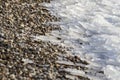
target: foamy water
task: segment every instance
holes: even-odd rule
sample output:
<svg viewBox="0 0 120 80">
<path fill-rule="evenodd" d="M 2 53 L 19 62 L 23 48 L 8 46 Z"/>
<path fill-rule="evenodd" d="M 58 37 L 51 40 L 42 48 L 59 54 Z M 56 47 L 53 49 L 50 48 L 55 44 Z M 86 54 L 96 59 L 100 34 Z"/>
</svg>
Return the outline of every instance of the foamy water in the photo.
<svg viewBox="0 0 120 80">
<path fill-rule="evenodd" d="M 89 68 L 89 72 L 90 72 L 87 76 L 92 80 L 120 80 L 120 0 L 54 0 L 49 4 L 45 4 L 43 5 L 47 6 L 51 13 L 52 14 L 61 18 L 61 21 L 52 23 L 53 24 L 58 24 L 61 26 L 62 30 L 60 31 L 53 31 L 51 34 L 51 36 L 44 36 L 36 37 L 43 40 L 47 40 L 64 46 L 69 47 L 71 48 L 71 52 L 76 55 L 81 56 L 81 58 L 90 62 Z M 93 73 L 97 71 L 102 71 L 100 70 L 104 71 L 104 75 L 98 74 Z M 60 37 L 61 39 L 62 40 L 57 40 L 56 37 Z"/>
</svg>

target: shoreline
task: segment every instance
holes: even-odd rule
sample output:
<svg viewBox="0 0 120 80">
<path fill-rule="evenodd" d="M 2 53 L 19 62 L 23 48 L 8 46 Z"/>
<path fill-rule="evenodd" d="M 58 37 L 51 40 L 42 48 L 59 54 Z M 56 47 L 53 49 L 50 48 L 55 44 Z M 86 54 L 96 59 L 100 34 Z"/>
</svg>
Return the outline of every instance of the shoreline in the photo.
<svg viewBox="0 0 120 80">
<path fill-rule="evenodd" d="M 64 47 L 54 44 L 40 40 L 39 41 L 31 39 L 31 35 L 35 35 L 33 36 L 40 35 L 46 35 L 46 33 L 49 33 L 54 30 L 58 30 L 61 28 L 59 27 L 54 27 L 54 25 L 44 25 L 48 22 L 51 21 L 53 22 L 59 20 L 54 16 L 51 15 L 47 9 L 43 6 L 38 5 L 38 2 L 44 2 L 44 0 L 39 0 L 33 3 L 26 0 L 24 3 L 24 1 L 18 2 L 21 0 L 16 0 L 15 2 L 10 1 L 6 2 L 2 1 L 0 7 L 1 5 L 1 11 L 0 16 L 1 20 L 0 25 L 1 25 L 0 34 L 0 77 L 1 80 L 9 80 L 7 79 L 13 80 L 17 79 L 22 80 L 40 80 L 38 79 L 47 80 L 63 80 L 70 79 L 70 78 L 74 80 L 74 79 L 89 80 L 89 79 L 78 75 L 67 72 L 66 68 L 67 69 L 71 68 L 70 69 L 74 68 L 75 69 L 80 70 L 83 68 L 80 66 L 74 66 L 74 64 L 79 63 L 81 63 L 85 65 L 88 65 L 88 63 L 83 61 L 78 57 L 75 56 L 71 54 L 69 55 Z M 59 63 L 59 59 L 73 63 L 72 65 L 70 64 L 66 65 L 66 63 Z M 50 0 L 46 0 L 45 2 L 50 2 Z M 30 4 L 29 6 L 26 4 Z M 21 4 L 23 3 L 24 5 Z"/>
</svg>

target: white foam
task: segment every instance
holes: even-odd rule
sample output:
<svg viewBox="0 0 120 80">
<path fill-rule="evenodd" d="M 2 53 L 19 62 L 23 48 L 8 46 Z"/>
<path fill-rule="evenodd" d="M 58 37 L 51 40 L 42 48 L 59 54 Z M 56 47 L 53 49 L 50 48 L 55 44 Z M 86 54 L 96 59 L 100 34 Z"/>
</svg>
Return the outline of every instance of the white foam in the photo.
<svg viewBox="0 0 120 80">
<path fill-rule="evenodd" d="M 105 80 L 120 80 L 120 76 L 119 78 L 120 72 L 120 0 L 54 0 L 49 4 L 43 4 L 52 12 L 50 13 L 56 16 L 61 17 L 62 20 L 59 23 L 62 29 L 62 31 L 57 31 L 52 33 L 52 38 L 48 39 L 51 41 L 56 42 L 60 44 L 64 44 L 64 46 L 72 47 L 71 52 L 75 53 L 75 54 L 79 55 L 84 59 L 92 63 L 90 65 L 94 64 L 94 66 L 89 66 L 89 68 L 92 68 L 97 71 L 98 70 L 104 70 L 104 77 L 99 75 L 97 76 L 93 74 L 90 74 L 91 79 L 96 80 L 100 80 L 98 79 Z M 58 41 L 53 38 L 58 36 L 62 38 L 62 41 Z M 83 43 L 82 45 L 79 43 Z M 56 24 L 58 23 L 53 23 Z"/>
</svg>

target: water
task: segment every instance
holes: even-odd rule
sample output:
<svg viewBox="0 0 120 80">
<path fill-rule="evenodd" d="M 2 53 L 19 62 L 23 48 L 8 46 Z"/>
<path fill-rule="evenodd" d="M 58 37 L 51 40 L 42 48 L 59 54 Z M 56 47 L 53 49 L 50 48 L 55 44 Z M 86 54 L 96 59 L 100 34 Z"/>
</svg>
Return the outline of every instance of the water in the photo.
<svg viewBox="0 0 120 80">
<path fill-rule="evenodd" d="M 89 68 L 89 72 L 88 77 L 92 80 L 120 80 L 120 35 L 120 0 L 55 0 L 48 4 L 43 4 L 52 12 L 50 13 L 56 16 L 61 17 L 61 21 L 52 23 L 53 24 L 58 24 L 61 26 L 62 30 L 63 31 L 53 31 L 51 34 L 51 36 L 39 37 L 41 39 L 45 39 L 43 40 L 49 39 L 49 41 L 68 47 L 71 47 L 71 52 L 76 55 L 81 56 L 81 58 L 90 62 Z M 104 75 L 96 74 L 94 74 L 94 71 L 98 71 L 100 70 L 104 71 Z M 60 41 L 56 39 L 56 37 L 60 37 L 62 40 Z"/>
</svg>

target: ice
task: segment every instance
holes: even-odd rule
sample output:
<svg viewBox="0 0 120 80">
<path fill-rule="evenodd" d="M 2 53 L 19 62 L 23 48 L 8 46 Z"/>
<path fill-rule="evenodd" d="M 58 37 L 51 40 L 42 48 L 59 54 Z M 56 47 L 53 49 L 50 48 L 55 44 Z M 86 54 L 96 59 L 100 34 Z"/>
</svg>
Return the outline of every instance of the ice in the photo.
<svg viewBox="0 0 120 80">
<path fill-rule="evenodd" d="M 65 69 L 64 70 L 64 71 L 69 72 L 70 72 L 70 74 L 78 76 L 85 76 L 85 72 L 75 69 L 67 68 Z"/>
<path fill-rule="evenodd" d="M 112 67 L 114 66 L 108 65 L 107 65 L 105 69 L 104 67 L 104 69 L 106 76 L 108 76 L 109 79 L 114 80 L 120 80 L 120 68 L 116 66 Z"/>
<path fill-rule="evenodd" d="M 23 57 L 22 62 L 23 60 L 24 64 L 33 63 L 33 61 L 29 59 L 24 59 Z"/>
<path fill-rule="evenodd" d="M 94 70 L 90 70 L 88 71 L 92 71 L 89 75 L 90 79 L 93 80 L 120 80 L 120 35 L 120 0 L 54 0 L 49 4 L 43 4 L 50 10 L 51 14 L 57 16 L 61 18 L 61 20 L 59 23 L 57 22 L 51 23 L 54 24 L 59 24 L 61 26 L 62 30 L 53 32 L 51 34 L 52 37 L 40 38 L 41 39 L 49 39 L 49 41 L 55 42 L 59 44 L 63 44 L 63 45 L 68 47 L 72 47 L 71 52 L 77 55 L 80 55 L 82 59 L 84 59 L 90 62 L 89 69 L 93 68 L 92 69 Z M 92 72 L 100 71 L 98 70 L 103 70 L 104 72 L 104 76 L 98 75 L 94 75 Z M 61 37 L 61 40 L 63 41 L 58 41 L 57 42 L 56 37 Z M 73 74 L 77 74 L 77 72 L 78 71 L 74 70 Z M 72 71 L 72 69 L 68 69 L 68 71 Z M 84 72 L 83 74 L 82 72 L 83 76 L 85 76 Z M 71 64 L 69 63 L 65 62 L 68 64 Z"/>
</svg>

